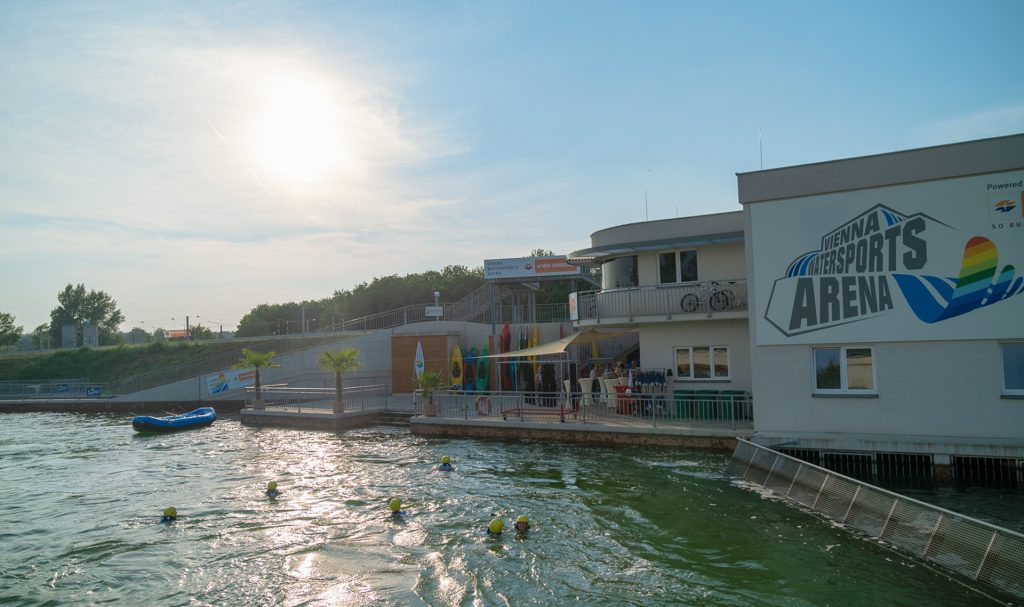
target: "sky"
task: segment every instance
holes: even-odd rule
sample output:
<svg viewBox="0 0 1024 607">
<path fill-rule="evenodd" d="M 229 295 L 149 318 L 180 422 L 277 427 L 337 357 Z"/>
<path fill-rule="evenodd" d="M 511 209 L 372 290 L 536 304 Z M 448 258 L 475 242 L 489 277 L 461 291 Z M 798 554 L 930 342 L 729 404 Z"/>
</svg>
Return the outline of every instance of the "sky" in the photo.
<svg viewBox="0 0 1024 607">
<path fill-rule="evenodd" d="M 48 321 L 58 293 L 70 282 L 110 293 L 127 319 L 122 328 L 182 328 L 185 316 L 210 328 L 230 330 L 257 304 L 320 299 L 380 276 L 438 270 L 447 265 L 481 266 L 484 259 L 525 256 L 538 247 L 562 254 L 588 247 L 596 230 L 632 222 L 737 210 L 736 173 L 1024 132 L 1024 73 L 1021 69 L 1024 2 L 606 2 L 600 1 L 484 2 L 169 2 L 0 2 L 0 312 L 13 313 L 26 332 Z"/>
</svg>

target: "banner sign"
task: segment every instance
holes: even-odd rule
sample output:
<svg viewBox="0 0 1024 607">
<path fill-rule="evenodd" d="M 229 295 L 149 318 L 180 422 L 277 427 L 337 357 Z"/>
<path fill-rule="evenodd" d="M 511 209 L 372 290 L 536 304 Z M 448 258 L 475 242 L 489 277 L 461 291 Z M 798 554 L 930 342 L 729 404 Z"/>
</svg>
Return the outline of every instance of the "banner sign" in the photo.
<svg viewBox="0 0 1024 607">
<path fill-rule="evenodd" d="M 573 292 L 569 294 L 568 304 L 569 316 L 569 321 L 579 321 L 578 304 L 578 292 Z"/>
<path fill-rule="evenodd" d="M 1024 280 L 1017 268 L 1024 268 L 1024 173 L 1001 173 L 750 205 L 757 317 L 758 345 L 924 340 L 1023 338 Z"/>
<path fill-rule="evenodd" d="M 214 395 L 254 385 L 255 381 L 256 370 L 252 369 L 245 370 L 241 369 L 233 369 L 206 376 L 209 394 Z"/>
<path fill-rule="evenodd" d="M 443 317 L 443 306 L 425 306 L 425 316 L 430 317 Z"/>
<path fill-rule="evenodd" d="M 86 386 L 85 397 L 102 397 L 102 388 L 99 386 Z"/>
<path fill-rule="evenodd" d="M 566 264 L 566 256 L 556 256 L 552 257 L 532 257 L 484 260 L 485 280 L 532 279 L 542 277 L 576 276 L 581 274 L 581 267 Z"/>
</svg>

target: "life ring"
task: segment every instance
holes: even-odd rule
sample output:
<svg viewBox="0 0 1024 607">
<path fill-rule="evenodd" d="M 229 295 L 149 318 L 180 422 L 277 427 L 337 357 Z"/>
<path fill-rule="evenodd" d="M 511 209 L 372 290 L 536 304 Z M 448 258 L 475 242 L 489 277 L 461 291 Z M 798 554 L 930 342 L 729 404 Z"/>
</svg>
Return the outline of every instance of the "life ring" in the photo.
<svg viewBox="0 0 1024 607">
<path fill-rule="evenodd" d="M 492 406 L 491 399 L 486 396 L 479 396 L 475 402 L 475 406 L 477 414 L 490 416 L 492 413 Z"/>
</svg>

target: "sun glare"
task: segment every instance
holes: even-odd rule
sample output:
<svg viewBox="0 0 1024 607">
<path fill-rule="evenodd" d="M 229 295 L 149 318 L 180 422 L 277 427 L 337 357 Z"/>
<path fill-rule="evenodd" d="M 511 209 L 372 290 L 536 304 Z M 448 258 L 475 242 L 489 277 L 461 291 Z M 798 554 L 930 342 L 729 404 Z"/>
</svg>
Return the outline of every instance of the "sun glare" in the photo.
<svg viewBox="0 0 1024 607">
<path fill-rule="evenodd" d="M 264 97 L 252 121 L 252 147 L 258 169 L 274 181 L 292 187 L 309 187 L 325 181 L 344 168 L 348 160 L 341 104 L 326 85 L 311 78 L 283 77 L 270 80 Z"/>
</svg>

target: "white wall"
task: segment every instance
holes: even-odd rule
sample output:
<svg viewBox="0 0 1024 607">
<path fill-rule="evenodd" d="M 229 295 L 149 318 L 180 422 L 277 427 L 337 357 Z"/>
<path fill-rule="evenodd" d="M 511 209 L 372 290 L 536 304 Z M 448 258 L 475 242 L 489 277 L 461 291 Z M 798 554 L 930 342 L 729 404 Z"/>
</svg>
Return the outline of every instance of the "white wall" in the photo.
<svg viewBox="0 0 1024 607">
<path fill-rule="evenodd" d="M 812 397 L 811 346 L 777 346 L 757 348 L 753 372 L 756 390 L 755 427 L 758 432 L 836 433 L 976 438 L 1020 438 L 1024 425 L 1024 401 L 1001 398 L 1002 377 L 999 344 L 992 340 L 971 341 L 873 343 L 877 398 Z"/>
<path fill-rule="evenodd" d="M 742 242 L 696 247 L 697 253 L 698 273 L 699 281 L 740 279 L 746 279 L 746 270 L 744 246 Z M 647 252 L 638 254 L 638 277 L 640 286 L 655 286 L 659 284 L 659 255 L 664 252 L 674 251 L 686 249 L 671 249 L 665 251 Z"/>
<path fill-rule="evenodd" d="M 671 389 L 684 389 L 751 390 L 750 353 L 747 320 L 706 320 L 647 324 L 639 326 L 640 352 L 641 367 L 667 368 L 675 370 L 674 348 L 685 346 L 725 346 L 729 347 L 730 381 L 672 381 Z M 755 411 L 758 405 L 758 394 L 754 393 Z"/>
</svg>

